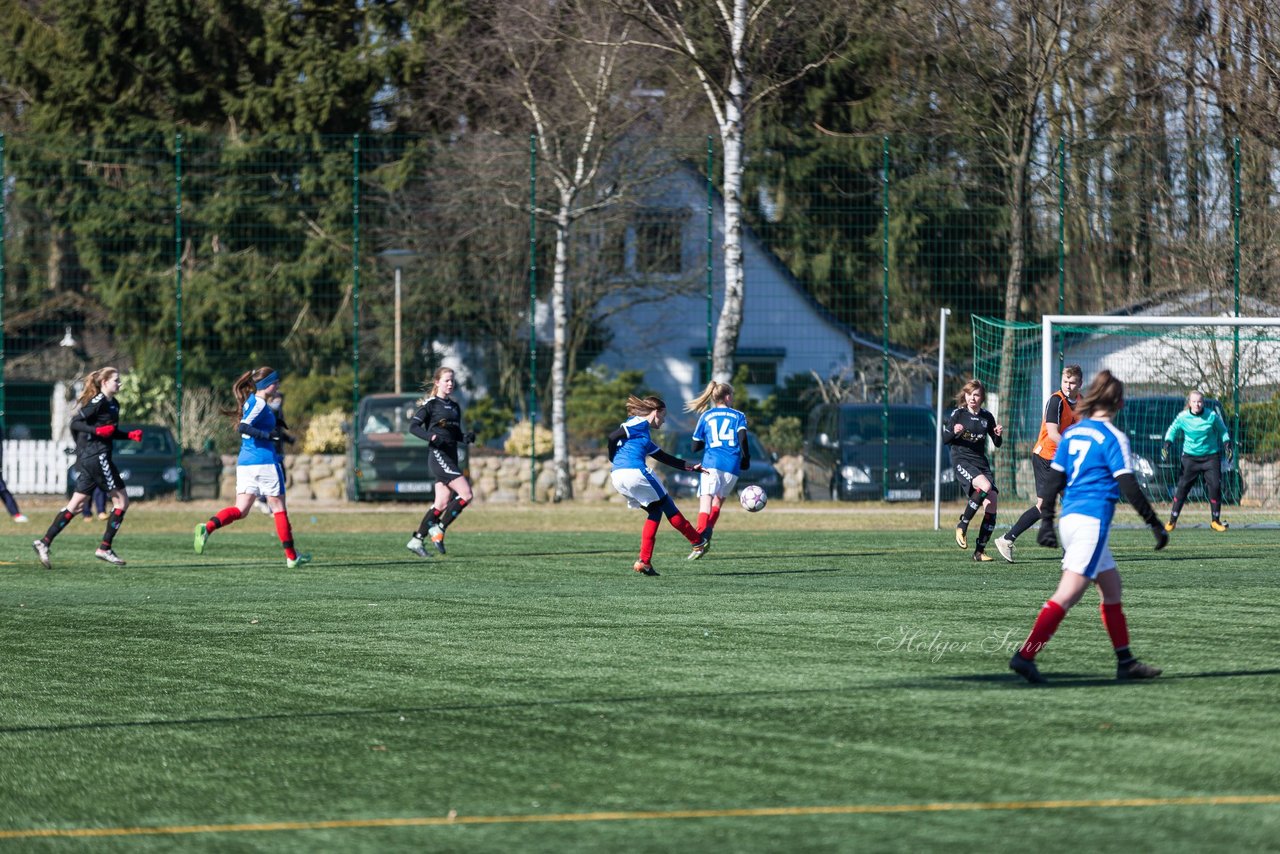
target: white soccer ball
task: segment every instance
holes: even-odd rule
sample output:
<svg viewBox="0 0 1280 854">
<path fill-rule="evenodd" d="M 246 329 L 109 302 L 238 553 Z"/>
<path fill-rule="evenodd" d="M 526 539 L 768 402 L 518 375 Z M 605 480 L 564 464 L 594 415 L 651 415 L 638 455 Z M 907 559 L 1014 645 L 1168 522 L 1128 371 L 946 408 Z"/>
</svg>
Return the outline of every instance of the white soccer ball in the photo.
<svg viewBox="0 0 1280 854">
<path fill-rule="evenodd" d="M 761 510 L 766 506 L 767 500 L 767 496 L 763 489 L 757 485 L 749 485 L 742 489 L 740 493 L 740 502 L 743 508 L 749 512 L 757 512 Z"/>
</svg>

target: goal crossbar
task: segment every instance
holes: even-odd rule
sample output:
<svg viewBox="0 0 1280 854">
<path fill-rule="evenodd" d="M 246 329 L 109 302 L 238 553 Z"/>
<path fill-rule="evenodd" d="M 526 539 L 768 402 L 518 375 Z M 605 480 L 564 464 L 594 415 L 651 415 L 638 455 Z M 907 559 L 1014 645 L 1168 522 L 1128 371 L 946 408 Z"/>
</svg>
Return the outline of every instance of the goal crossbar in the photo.
<svg viewBox="0 0 1280 854">
<path fill-rule="evenodd" d="M 1053 335 L 1055 326 L 1089 326 L 1104 327 L 1127 326 L 1149 326 L 1256 327 L 1280 327 L 1280 318 L 1268 317 L 1151 316 L 1061 315 L 1043 315 L 1042 320 L 1042 353 L 1041 376 L 1043 397 L 1059 386 L 1054 377 Z"/>
</svg>

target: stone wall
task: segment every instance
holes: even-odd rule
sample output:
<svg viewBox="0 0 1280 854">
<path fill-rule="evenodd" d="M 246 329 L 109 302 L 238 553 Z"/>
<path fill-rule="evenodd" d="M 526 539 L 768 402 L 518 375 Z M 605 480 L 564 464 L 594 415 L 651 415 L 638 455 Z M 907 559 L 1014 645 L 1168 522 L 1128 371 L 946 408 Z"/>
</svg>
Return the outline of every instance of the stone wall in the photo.
<svg viewBox="0 0 1280 854">
<path fill-rule="evenodd" d="M 340 500 L 346 497 L 347 456 L 343 455 L 299 455 L 286 455 L 285 463 L 287 492 L 290 498 L 301 500 Z M 531 470 L 528 458 L 497 455 L 472 456 L 469 463 L 472 483 L 478 500 L 482 502 L 527 502 L 530 497 Z M 621 498 L 612 488 L 609 478 L 610 466 L 604 454 L 592 457 L 574 457 L 574 497 L 579 500 L 621 502 Z M 1241 506 L 1270 509 L 1280 506 L 1280 496 L 1273 492 L 1280 481 L 1280 463 L 1253 463 L 1247 460 L 1241 462 L 1241 473 L 1246 485 Z M 801 500 L 803 489 L 802 457 L 788 454 L 773 463 L 783 476 L 785 500 Z M 534 475 L 540 502 L 548 499 L 554 483 L 550 460 L 538 460 Z M 219 496 L 229 500 L 235 493 L 235 456 L 222 456 L 223 470 Z M 1033 480 L 1028 461 L 1019 472 L 1019 483 L 1030 485 Z M 654 462 L 655 471 L 663 467 Z"/>
<path fill-rule="evenodd" d="M 553 488 L 554 478 L 550 460 L 539 460 L 531 473 L 529 459 L 496 455 L 476 455 L 469 460 L 471 480 L 478 500 L 482 502 L 529 502 L 531 479 L 535 483 L 540 502 L 547 500 Z M 348 460 L 345 455 L 312 455 L 298 454 L 285 457 L 286 488 L 289 498 L 297 500 L 336 500 L 345 498 Z M 594 457 L 576 457 L 573 462 L 575 498 L 579 500 L 619 502 L 623 500 L 612 487 L 609 479 L 610 467 L 607 457 L 602 454 Z M 784 478 L 785 499 L 792 500 L 800 498 L 802 486 L 800 456 L 786 456 L 774 463 Z M 222 456 L 223 469 L 219 495 L 228 500 L 235 495 L 235 456 Z M 655 462 L 655 470 L 663 467 Z"/>
<path fill-rule="evenodd" d="M 286 491 L 289 499 L 310 500 L 337 500 L 346 498 L 347 455 L 298 454 L 285 456 Z M 219 495 L 222 499 L 231 500 L 236 494 L 236 455 L 223 455 L 222 460 L 223 467 Z"/>
</svg>

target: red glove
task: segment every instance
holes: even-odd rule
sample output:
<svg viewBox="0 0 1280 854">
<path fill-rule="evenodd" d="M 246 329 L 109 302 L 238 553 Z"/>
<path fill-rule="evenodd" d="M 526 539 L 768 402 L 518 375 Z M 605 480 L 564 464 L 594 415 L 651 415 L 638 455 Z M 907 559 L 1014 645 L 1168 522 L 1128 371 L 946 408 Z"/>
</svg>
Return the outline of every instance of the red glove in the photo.
<svg viewBox="0 0 1280 854">
<path fill-rule="evenodd" d="M 103 425 L 95 428 L 96 435 L 103 438 L 108 438 L 112 437 L 116 429 L 114 425 Z"/>
<path fill-rule="evenodd" d="M 131 431 L 127 434 L 129 439 L 134 442 L 140 442 L 142 439 L 142 432 L 139 428 Z"/>
</svg>

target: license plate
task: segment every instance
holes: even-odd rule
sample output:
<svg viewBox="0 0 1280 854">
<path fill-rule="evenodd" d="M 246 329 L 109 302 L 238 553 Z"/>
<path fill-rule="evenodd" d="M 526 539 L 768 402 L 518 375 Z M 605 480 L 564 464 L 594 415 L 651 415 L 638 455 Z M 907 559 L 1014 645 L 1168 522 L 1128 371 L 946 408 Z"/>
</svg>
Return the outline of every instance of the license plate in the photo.
<svg viewBox="0 0 1280 854">
<path fill-rule="evenodd" d="M 396 482 L 396 492 L 405 493 L 421 493 L 434 491 L 434 482 Z"/>
<path fill-rule="evenodd" d="M 131 498 L 140 498 L 145 496 L 145 488 L 142 486 L 130 486 L 125 486 L 126 495 Z"/>
<path fill-rule="evenodd" d="M 918 489 L 891 489 L 887 491 L 887 500 L 892 501 L 920 500 L 922 497 L 922 492 Z"/>
</svg>

